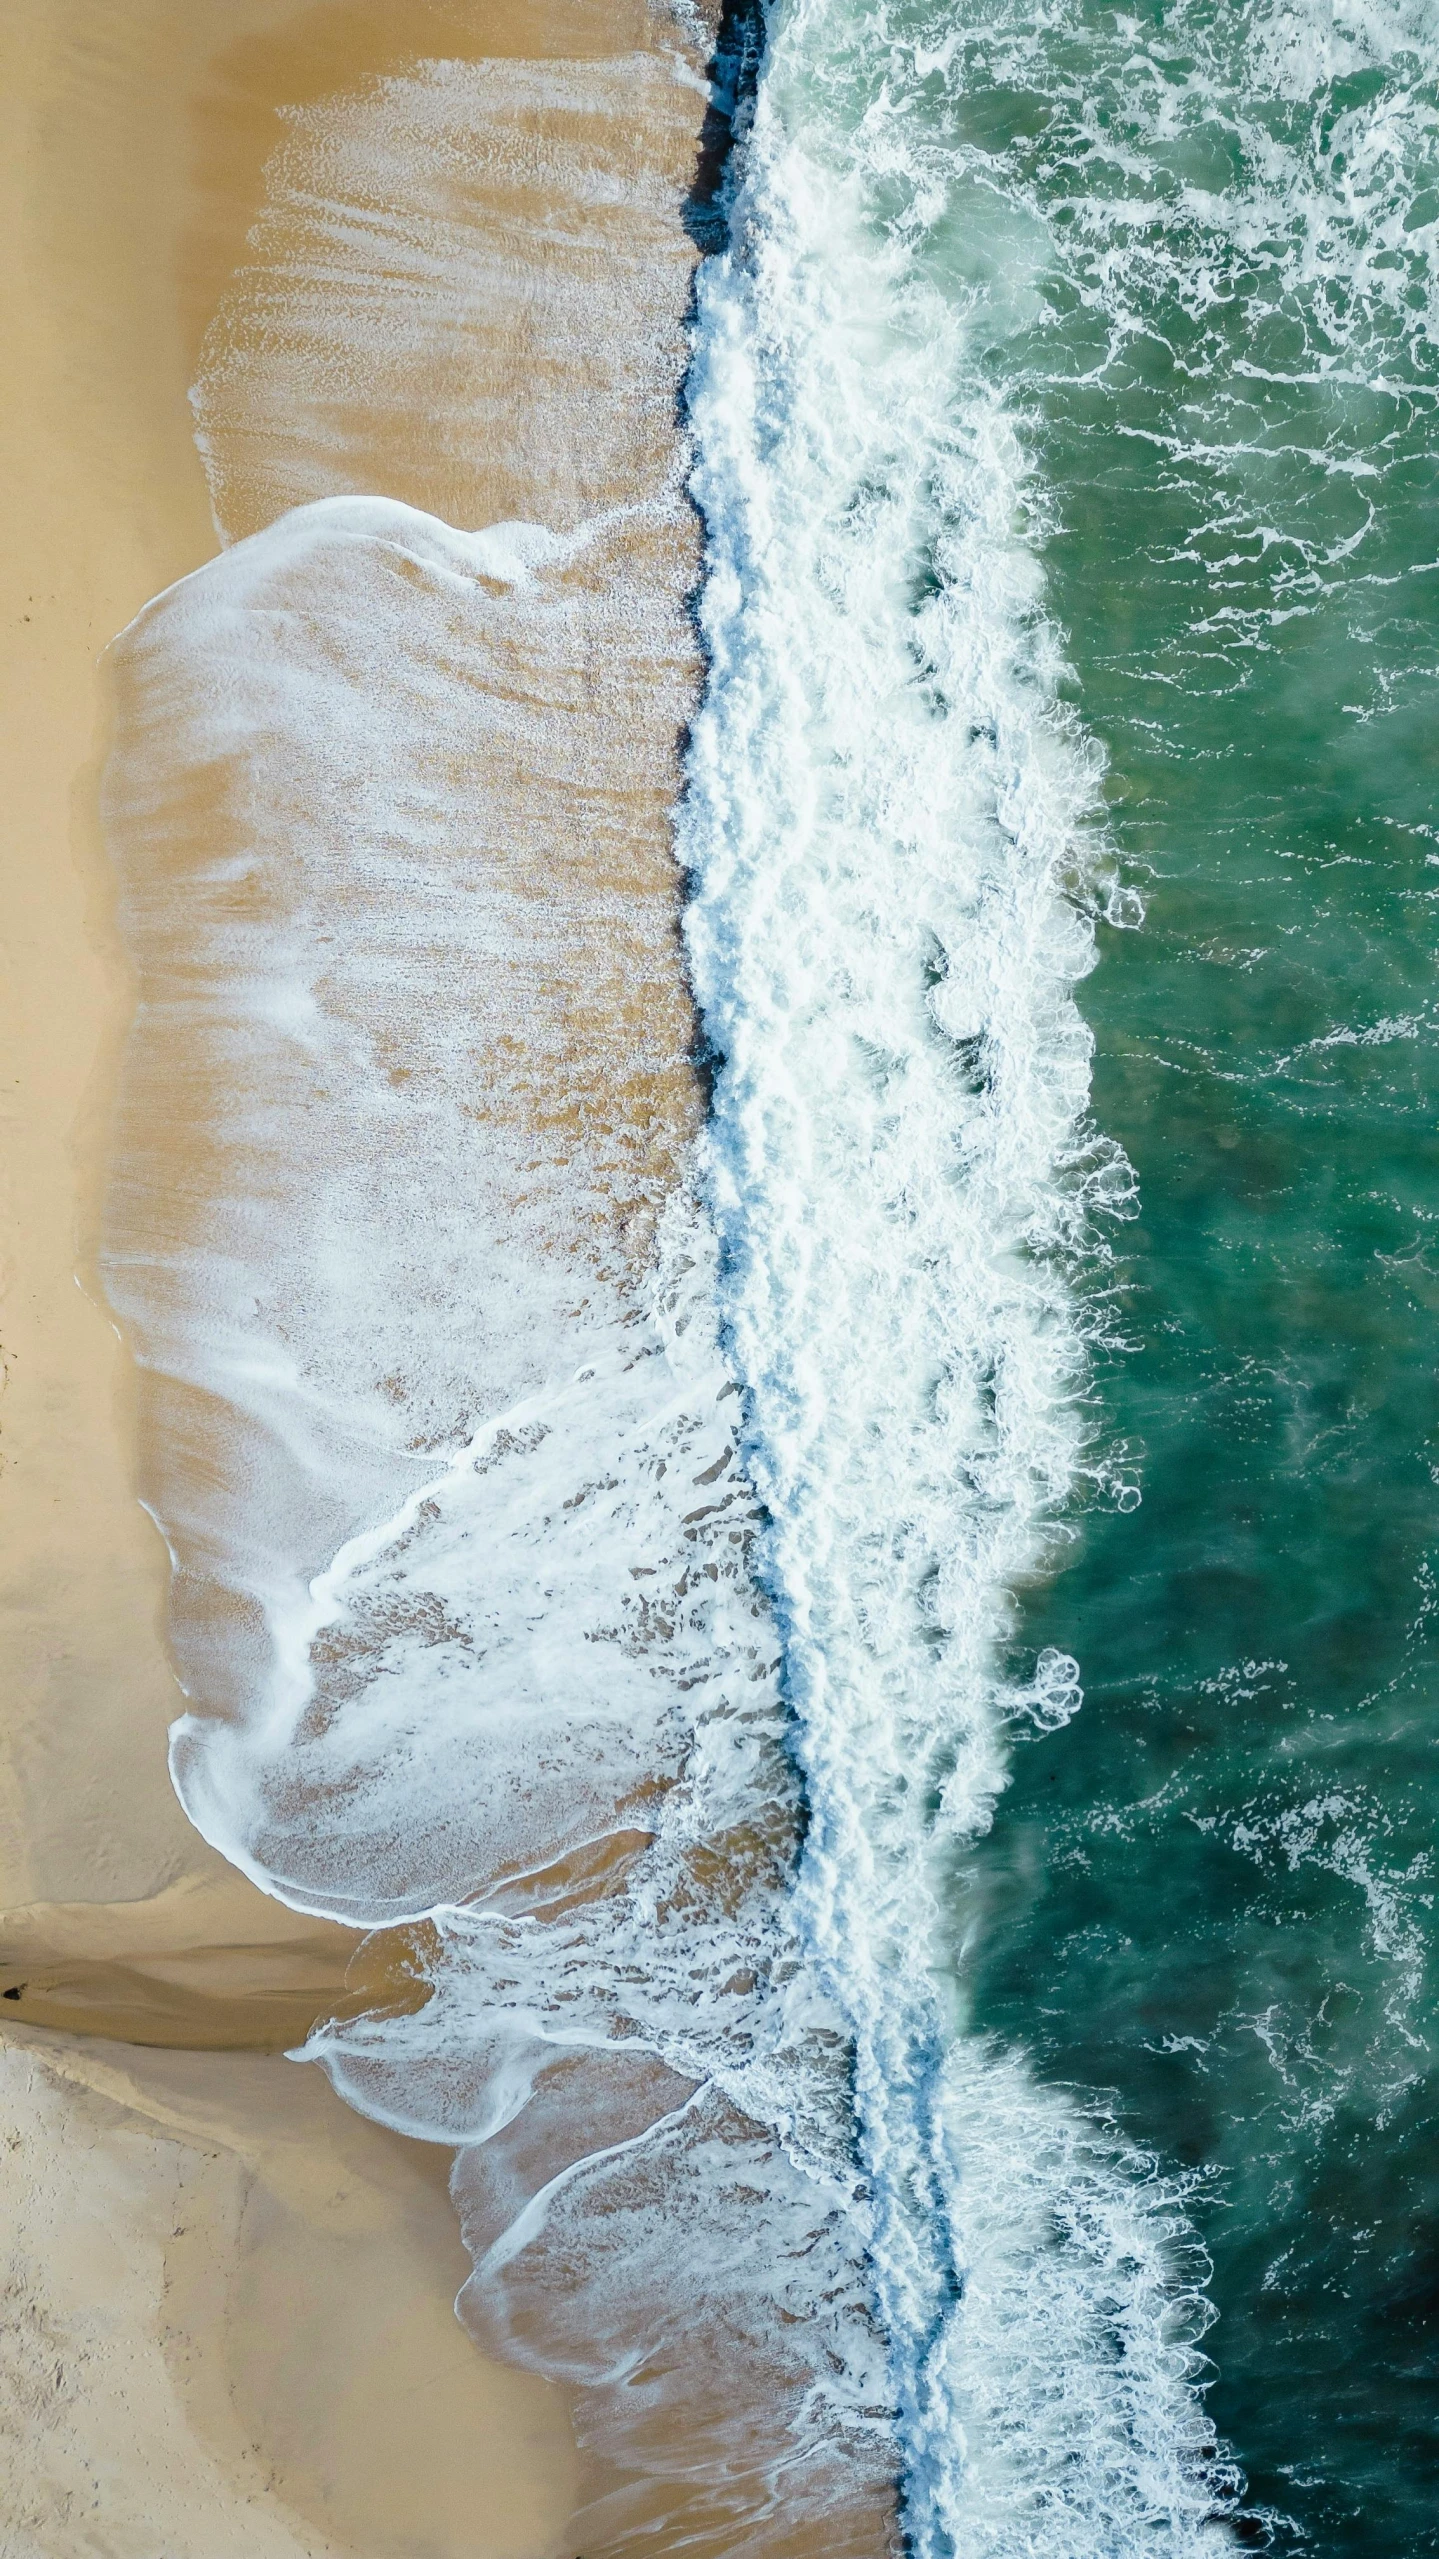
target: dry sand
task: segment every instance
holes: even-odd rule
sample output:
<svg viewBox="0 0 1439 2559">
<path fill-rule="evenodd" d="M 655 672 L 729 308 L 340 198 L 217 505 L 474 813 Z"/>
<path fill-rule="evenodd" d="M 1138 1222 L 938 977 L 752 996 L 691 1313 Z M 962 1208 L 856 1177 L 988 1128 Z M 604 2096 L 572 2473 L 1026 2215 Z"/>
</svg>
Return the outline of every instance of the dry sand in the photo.
<svg viewBox="0 0 1439 2559">
<path fill-rule="evenodd" d="M 444 2182 L 445 2154 L 381 2136 L 342 2105 L 317 2072 L 245 2055 L 146 2052 L 15 2029 L 0 2051 L 0 2287 L 0 2547 L 9 2559 L 93 2553 L 116 2559 L 524 2559 L 563 2550 L 576 2468 L 562 2399 L 531 2378 L 482 2362 L 450 2310 L 467 2267 Z"/>
<path fill-rule="evenodd" d="M 10 523 L 5 553 L 0 1051 L 0 1988 L 15 1999 L 0 2055 L 8 2341 L 0 2358 L 0 2546 L 7 2554 L 399 2554 L 425 2559 L 562 2551 L 576 2482 L 563 2398 L 542 2383 L 483 2364 L 450 2315 L 465 2264 L 443 2187 L 444 2156 L 367 2126 L 277 2053 L 344 1996 L 354 1934 L 287 1914 L 226 1867 L 186 1826 L 167 1781 L 164 1737 L 178 1700 L 164 1639 L 167 1552 L 136 1500 L 136 1381 L 95 1276 L 102 1170 L 115 1069 L 132 999 L 94 814 L 102 725 L 96 657 L 149 596 L 211 555 L 217 542 L 186 400 L 202 342 L 260 205 L 277 106 L 310 103 L 422 54 L 585 58 L 658 40 L 642 0 L 321 0 L 10 0 L 2 40 L 6 388 L 0 446 Z"/>
</svg>

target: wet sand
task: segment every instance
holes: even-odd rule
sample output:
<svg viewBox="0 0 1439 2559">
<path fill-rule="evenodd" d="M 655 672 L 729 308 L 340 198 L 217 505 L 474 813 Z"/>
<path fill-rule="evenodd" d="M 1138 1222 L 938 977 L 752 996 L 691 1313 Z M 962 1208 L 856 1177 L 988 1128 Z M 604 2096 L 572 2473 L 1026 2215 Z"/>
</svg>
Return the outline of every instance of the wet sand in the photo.
<svg viewBox="0 0 1439 2559">
<path fill-rule="evenodd" d="M 0 1287 L 0 1968 L 9 2207 L 8 2280 L 28 2341 L 1 2370 L 4 2504 L 29 2551 L 312 2551 L 471 2553 L 479 2515 L 487 2552 L 560 2550 L 576 2490 L 563 2398 L 545 2384 L 484 2364 L 450 2314 L 465 2262 L 443 2187 L 444 2155 L 361 2123 L 309 2072 L 274 2057 L 335 2005 L 361 1998 L 382 1952 L 349 1983 L 356 1932 L 294 1918 L 238 1876 L 188 1828 L 167 1780 L 166 1730 L 180 1703 L 165 1638 L 169 1556 L 135 1496 L 143 1473 L 141 1397 L 97 1276 L 113 1090 L 134 998 L 96 813 L 106 714 L 96 659 L 149 597 L 214 554 L 217 537 L 186 394 L 262 200 L 278 105 L 311 105 L 421 55 L 577 60 L 680 40 L 635 0 L 507 0 L 501 9 L 412 0 L 307 7 L 271 0 L 24 0 L 6 17 L 4 180 L 14 256 L 4 279 L 10 378 L 0 429 L 12 515 L 4 608 Z M 669 914 L 664 760 L 637 788 L 656 952 L 679 1034 L 685 1010 Z M 453 448 L 444 490 L 403 482 L 395 436 L 370 440 L 332 483 L 458 506 Z M 653 1102 L 638 1191 L 662 1190 L 695 1107 L 683 1072 Z M 519 452 L 505 487 L 476 487 L 468 520 L 552 510 L 523 500 L 546 462 L 495 418 L 491 453 Z M 652 531 L 649 572 L 677 603 L 693 562 L 681 507 Z M 236 531 L 291 500 L 252 440 Z M 676 168 L 699 135 L 702 100 L 676 82 L 669 146 Z M 690 246 L 676 231 L 672 275 L 681 300 Z"/>
<path fill-rule="evenodd" d="M 141 1489 L 179 1557 L 172 1630 L 183 1679 L 206 1711 L 255 1716 L 278 1609 L 415 1487 L 414 1452 L 452 1450 L 539 1380 L 587 1289 L 623 1290 L 645 1255 L 700 1114 L 668 822 L 697 665 L 683 600 L 699 566 L 675 423 L 694 247 L 682 219 L 705 102 L 672 48 L 598 60 L 424 64 L 291 115 L 268 171 L 263 209 L 198 352 L 196 434 L 236 569 L 162 596 L 115 650 L 116 723 L 106 808 L 144 1002 L 125 1060 L 107 1211 L 106 1282 L 141 1353 Z M 394 564 L 403 531 L 264 534 L 296 506 L 344 497 L 389 501 L 460 530 L 520 522 L 582 545 L 535 593 L 480 576 L 468 594 Z"/>
</svg>

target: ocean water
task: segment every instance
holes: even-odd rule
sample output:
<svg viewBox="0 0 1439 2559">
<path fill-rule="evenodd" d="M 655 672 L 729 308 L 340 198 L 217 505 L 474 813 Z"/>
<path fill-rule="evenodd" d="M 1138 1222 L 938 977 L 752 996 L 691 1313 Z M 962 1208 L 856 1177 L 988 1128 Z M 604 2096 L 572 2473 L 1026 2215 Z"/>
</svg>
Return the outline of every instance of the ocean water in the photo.
<svg viewBox="0 0 1439 2559">
<path fill-rule="evenodd" d="M 627 875 L 635 758 L 652 809 L 691 661 L 678 615 L 655 614 L 635 544 L 679 542 L 669 340 L 634 327 L 644 270 L 605 259 L 664 193 L 605 157 L 628 72 L 431 66 L 297 121 L 255 241 L 264 289 L 212 335 L 196 416 L 228 548 L 124 635 L 108 814 L 143 991 L 121 1114 L 109 1286 L 147 1371 L 152 1502 L 176 1553 L 177 1785 L 199 1827 L 282 1898 L 383 1928 L 424 2001 L 317 2031 L 306 2051 L 357 2106 L 457 2151 L 453 2189 L 475 2268 L 459 2309 L 484 2344 L 568 2379 L 599 2482 L 579 2546 L 996 2559 L 1435 2548 L 1425 1700 L 1433 1607 L 1431 957 L 1439 836 L 1433 806 L 1436 45 L 1429 5 L 782 0 L 730 31 L 714 76 L 737 135 L 687 324 L 681 458 L 705 540 L 694 614 L 705 668 L 672 821 L 694 1021 L 675 997 L 673 886 Z M 556 464 L 470 461 L 497 423 L 458 315 L 530 309 L 492 245 L 539 166 L 565 185 L 573 256 L 531 335 Z M 565 355 L 607 289 L 608 400 L 652 421 L 654 471 L 596 468 Z M 395 438 L 422 361 L 447 385 L 424 474 L 377 495 L 341 411 L 362 378 Z M 153 1142 L 179 1072 L 205 1148 L 181 1179 Z"/>
<path fill-rule="evenodd" d="M 1016 1754 L 1013 1784 L 968 1881 L 978 1905 L 975 2022 L 1035 2055 L 1047 2081 L 1103 2092 L 1127 2134 L 1195 2178 L 1190 2209 L 1213 2262 L 1212 2412 L 1279 2549 L 1420 2554 L 1439 2542 L 1433 2043 L 1434 1382 L 1436 743 L 1435 445 L 1439 19 L 1426 7 L 949 11 L 919 41 L 954 48 L 921 113 L 959 163 L 949 221 L 981 198 L 996 271 L 1011 276 L 1014 238 L 1043 240 L 1041 306 L 991 338 L 986 368 L 1016 410 L 1051 512 L 1039 549 L 1072 671 L 1065 691 L 1105 750 L 1108 837 L 1147 906 L 1142 932 L 1111 937 L 1080 1001 L 1094 1038 L 1093 1110 L 1137 1171 L 1139 1212 L 1114 1271 L 1127 1350 L 1097 1361 L 1094 1418 L 1144 1490 L 1139 1511 L 1092 1510 L 1064 1573 L 1023 1608 L 1019 1653 L 1059 1643 L 1079 1657 L 1087 1703 L 1061 1736 Z"/>
</svg>

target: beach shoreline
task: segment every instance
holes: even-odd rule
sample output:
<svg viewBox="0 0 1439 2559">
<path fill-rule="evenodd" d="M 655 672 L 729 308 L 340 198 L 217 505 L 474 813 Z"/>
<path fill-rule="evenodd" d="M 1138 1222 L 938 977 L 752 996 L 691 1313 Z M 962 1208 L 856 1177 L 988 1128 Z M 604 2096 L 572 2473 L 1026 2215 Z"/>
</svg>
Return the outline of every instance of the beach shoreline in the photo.
<svg viewBox="0 0 1439 2559">
<path fill-rule="evenodd" d="M 443 2187 L 446 2154 L 366 2123 L 284 2055 L 317 2020 L 405 1989 L 360 1930 L 296 1916 L 239 1874 L 186 1822 L 167 1776 L 166 1731 L 182 1704 L 165 1634 L 171 1556 L 136 1497 L 140 1406 L 134 1363 L 104 1297 L 98 1260 L 114 1089 L 136 995 L 96 806 L 108 715 L 97 661 L 149 599 L 215 555 L 216 531 L 188 401 L 204 335 L 259 209 L 279 117 L 431 55 L 574 61 L 646 47 L 678 56 L 681 33 L 637 0 L 598 25 L 582 0 L 409 0 L 404 8 L 246 0 L 30 3 L 8 26 L 6 186 L 18 258 L 6 284 L 16 398 L 1 429 L 14 506 L 5 635 L 4 1021 L 0 1057 L 7 1162 L 3 1228 L 0 1633 L 0 2069 L 20 2220 L 7 2231 L 8 2264 L 32 2327 L 90 2370 L 99 2398 L 64 2415 L 20 2373 L 3 2384 L 11 2487 L 30 2482 L 27 2552 L 75 2548 L 81 2478 L 96 2443 L 111 2463 L 109 2549 L 143 2551 L 160 2527 L 185 2551 L 460 2552 L 477 2499 L 495 2554 L 558 2551 L 579 2487 L 563 2391 L 483 2360 L 450 2311 L 466 2263 Z M 138 2282 L 179 2161 L 203 2163 L 187 2205 L 190 2392 L 168 2401 L 167 2270 Z M 447 2414 L 388 2447 L 383 2494 L 361 2448 L 407 2380 L 418 2337 Z M 265 2332 L 301 2319 L 308 2342 L 305 2443 L 263 2375 Z M 379 2247 L 412 2311 L 356 2363 L 367 2251 Z M 255 2441 L 207 2468 L 196 2406 L 238 2405 L 249 2392 Z M 101 2210 L 119 2251 L 77 2275 L 66 2217 Z M 243 2234 L 276 2187 L 284 2153 L 289 2242 L 255 2251 Z M 364 2240 L 334 2240 L 326 2217 L 345 2182 L 365 2195 Z M 296 2253 L 328 2267 L 311 2317 L 295 2290 Z M 649 573 L 688 582 L 694 554 L 661 540 Z M 72 2187 L 51 2175 L 57 2124 L 77 2132 Z M 691 69 L 695 159 L 706 110 Z M 234 2345 L 240 2295 L 249 2345 Z"/>
</svg>

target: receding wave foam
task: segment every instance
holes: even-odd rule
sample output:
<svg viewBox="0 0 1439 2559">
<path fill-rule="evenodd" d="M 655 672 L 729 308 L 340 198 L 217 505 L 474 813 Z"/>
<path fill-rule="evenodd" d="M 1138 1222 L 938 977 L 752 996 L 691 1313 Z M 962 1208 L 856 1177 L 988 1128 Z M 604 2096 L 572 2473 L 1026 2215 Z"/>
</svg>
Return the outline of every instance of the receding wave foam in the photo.
<svg viewBox="0 0 1439 2559">
<path fill-rule="evenodd" d="M 611 834 L 635 778 L 623 701 L 580 670 L 616 622 L 637 638 L 624 590 L 621 522 L 533 567 L 547 537 L 511 527 L 469 536 L 389 500 L 339 498 L 295 511 L 156 600 L 116 647 L 119 738 L 107 788 L 107 820 L 122 866 L 122 920 L 143 980 L 125 1074 L 109 1208 L 108 1288 L 142 1350 L 150 1424 L 147 1492 L 180 1559 L 174 1612 L 182 1676 L 216 1707 L 241 1707 L 265 1673 L 266 1621 L 294 1605 L 337 1547 L 433 1471 L 435 1457 L 551 1371 L 587 1310 L 612 1318 L 630 1233 L 651 1228 L 686 1130 L 690 1025 L 672 957 L 673 902 L 665 883 L 613 879 Z M 556 882 L 535 871 L 536 838 L 573 857 Z"/>
<path fill-rule="evenodd" d="M 801 1956 L 789 1892 L 799 1808 L 778 1692 L 772 1619 L 753 1580 L 754 1502 L 738 1465 L 735 1388 L 715 1343 L 713 1254 L 703 1222 L 677 1200 L 645 1301 L 589 1335 L 584 1366 L 510 1406 L 388 1521 L 343 1548 L 292 1625 L 265 1720 L 177 1733 L 177 1775 L 193 1818 L 285 1898 L 371 1921 L 416 1915 L 410 1961 L 431 1992 L 427 2006 L 319 2029 L 307 2049 L 351 2102 L 400 2130 L 460 2146 L 453 2190 L 476 2267 L 459 2310 L 484 2345 L 576 2385 L 586 2438 L 622 2478 L 584 2522 L 587 2542 L 610 2547 L 659 2519 L 694 2548 L 769 2548 L 821 2520 L 827 2548 L 872 2550 L 881 2534 L 890 2452 L 887 2374 L 864 2262 L 865 2199 L 855 2171 L 844 2023 Z"/>
<path fill-rule="evenodd" d="M 598 618 L 626 629 L 621 523 L 561 541 L 523 524 L 464 535 L 391 500 L 339 498 L 295 510 L 156 601 L 116 646 L 120 725 L 106 805 L 142 991 L 123 1088 L 106 1273 L 143 1365 L 147 1490 L 176 1556 L 171 1624 L 192 1706 L 172 1734 L 175 1782 L 196 1826 L 267 1889 L 303 1909 L 395 1929 L 396 1962 L 432 1994 L 312 2042 L 343 2093 L 386 2122 L 462 2148 L 455 2190 L 478 2264 L 463 2315 L 491 2343 L 575 2382 L 614 2484 L 585 2532 L 595 2548 L 661 2520 L 700 2548 L 758 2546 L 822 2513 L 831 2548 L 873 2548 L 888 2494 L 887 2385 L 868 2287 L 842 2022 L 798 1954 L 787 1891 L 801 1809 L 785 1742 L 772 1615 L 751 1573 L 755 1502 L 738 1463 L 737 1393 L 716 1341 L 712 1234 L 667 1173 L 686 1101 L 679 976 L 657 901 L 579 870 L 543 903 L 534 847 L 532 767 L 553 754 L 554 703 Z M 577 728 L 566 825 L 578 834 L 625 747 L 599 701 L 593 734 Z"/>
</svg>

